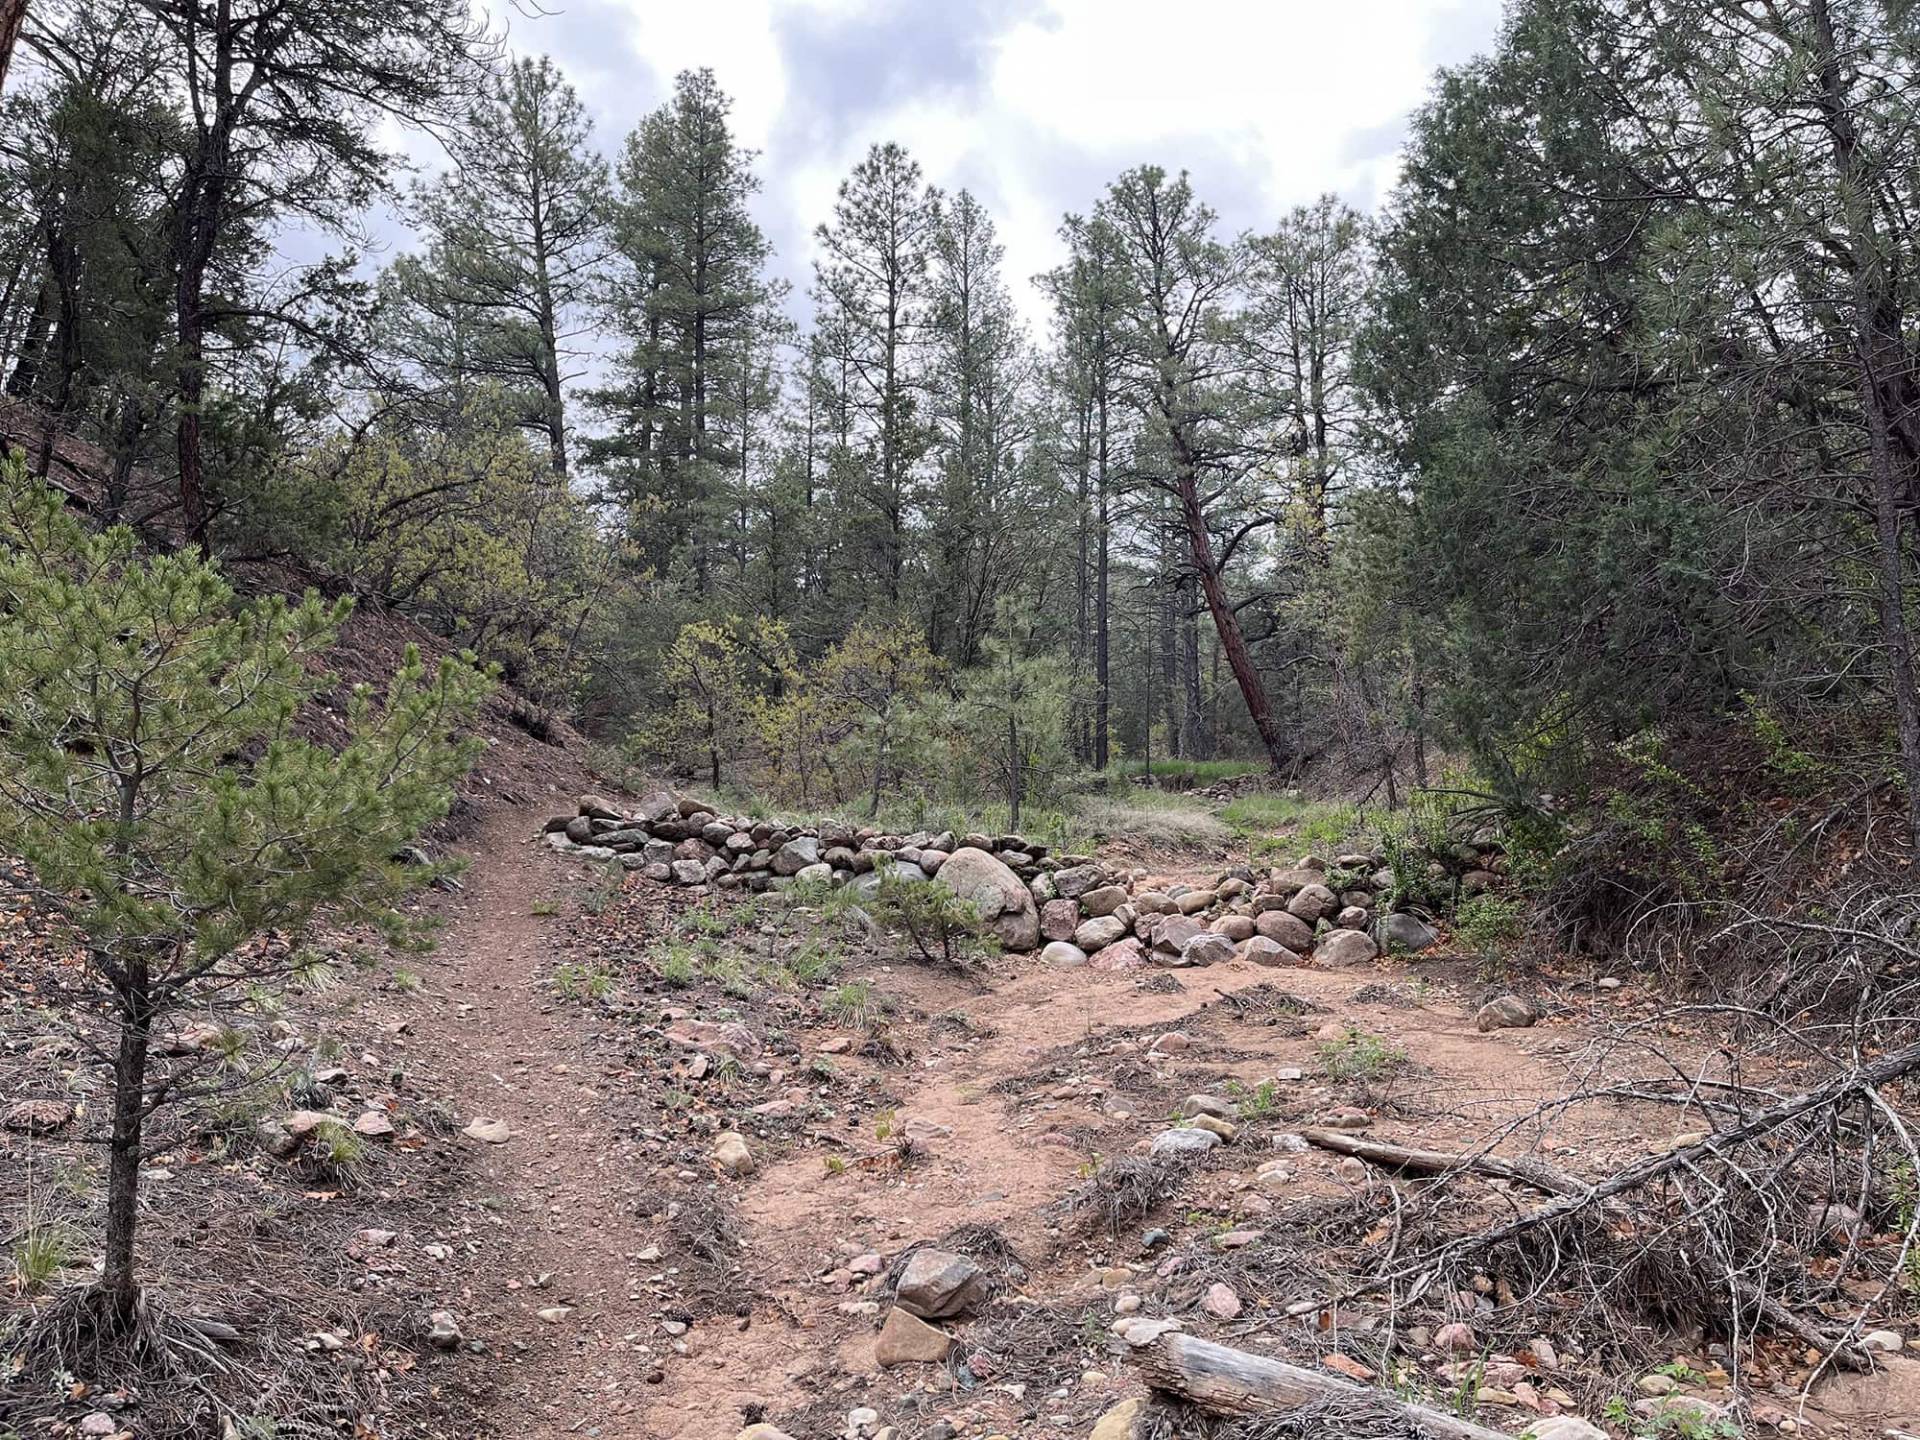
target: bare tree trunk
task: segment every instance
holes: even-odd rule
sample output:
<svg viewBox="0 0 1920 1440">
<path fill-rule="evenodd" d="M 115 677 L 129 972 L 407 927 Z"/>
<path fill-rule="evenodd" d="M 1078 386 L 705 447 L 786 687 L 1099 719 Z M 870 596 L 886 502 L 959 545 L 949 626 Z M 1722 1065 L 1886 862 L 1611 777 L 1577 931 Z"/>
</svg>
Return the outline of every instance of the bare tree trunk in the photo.
<svg viewBox="0 0 1920 1440">
<path fill-rule="evenodd" d="M 1104 773 L 1109 762 L 1111 699 L 1110 644 L 1110 507 L 1108 489 L 1108 418 L 1104 390 L 1099 402 L 1097 499 L 1098 513 L 1096 542 L 1097 560 L 1095 607 L 1095 662 L 1097 694 L 1093 760 L 1095 769 Z"/>
<path fill-rule="evenodd" d="M 138 1185 L 146 1104 L 145 1088 L 152 1010 L 146 958 L 138 955 L 127 962 L 125 980 L 118 993 L 120 1030 L 115 1062 L 102 1290 L 118 1317 L 132 1316 L 139 1292 L 135 1254 L 138 1208 Z"/>
</svg>

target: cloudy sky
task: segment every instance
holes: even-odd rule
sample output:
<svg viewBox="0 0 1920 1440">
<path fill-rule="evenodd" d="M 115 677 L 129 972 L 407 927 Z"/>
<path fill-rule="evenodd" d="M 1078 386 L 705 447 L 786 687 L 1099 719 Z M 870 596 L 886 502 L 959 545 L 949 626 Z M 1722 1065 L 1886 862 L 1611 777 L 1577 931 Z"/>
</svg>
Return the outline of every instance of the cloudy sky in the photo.
<svg viewBox="0 0 1920 1440">
<path fill-rule="evenodd" d="M 510 42 L 517 51 L 553 54 L 595 116 L 598 143 L 611 156 L 639 116 L 663 101 L 678 70 L 708 65 L 735 99 L 738 137 L 761 154 L 760 220 L 778 250 L 778 268 L 803 291 L 810 272 L 811 229 L 829 215 L 838 182 L 872 143 L 892 139 L 905 144 L 936 185 L 971 188 L 991 208 L 1007 250 L 1009 280 L 1037 320 L 1025 280 L 1058 260 L 1055 231 L 1063 212 L 1087 209 L 1111 176 L 1142 161 L 1190 171 L 1198 190 L 1233 228 L 1266 227 L 1285 209 L 1329 189 L 1370 210 L 1391 184 L 1408 114 L 1426 95 L 1435 66 L 1462 60 L 1491 43 L 1500 0 L 884 0 L 547 0 L 548 14 L 511 14 Z"/>
</svg>

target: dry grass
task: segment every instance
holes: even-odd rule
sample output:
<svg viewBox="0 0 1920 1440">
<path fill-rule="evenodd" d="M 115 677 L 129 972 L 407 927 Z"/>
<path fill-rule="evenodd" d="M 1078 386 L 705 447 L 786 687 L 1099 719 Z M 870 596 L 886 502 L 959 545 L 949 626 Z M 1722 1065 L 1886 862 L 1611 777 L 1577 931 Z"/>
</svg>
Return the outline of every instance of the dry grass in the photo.
<svg viewBox="0 0 1920 1440">
<path fill-rule="evenodd" d="M 1157 1207 L 1176 1192 L 1183 1177 L 1181 1169 L 1147 1157 L 1125 1156 L 1103 1162 L 1089 1179 L 1063 1199 L 1062 1208 L 1069 1221 L 1085 1229 L 1102 1227 L 1114 1235 L 1145 1220 Z"/>
</svg>

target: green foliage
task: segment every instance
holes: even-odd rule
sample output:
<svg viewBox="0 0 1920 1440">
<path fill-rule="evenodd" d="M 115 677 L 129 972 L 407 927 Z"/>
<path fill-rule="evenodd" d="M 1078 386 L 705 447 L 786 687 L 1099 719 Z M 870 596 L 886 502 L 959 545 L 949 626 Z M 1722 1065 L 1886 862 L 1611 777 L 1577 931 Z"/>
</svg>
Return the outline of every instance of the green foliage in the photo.
<svg viewBox="0 0 1920 1440">
<path fill-rule="evenodd" d="M 876 923 L 906 937 L 922 960 L 957 969 L 970 969 L 995 951 L 991 933 L 984 924 L 977 906 L 935 881 L 906 879 L 890 871 L 881 876 L 871 909 Z"/>
<path fill-rule="evenodd" d="M 1407 1055 L 1377 1036 L 1349 1024 L 1340 1038 L 1321 1041 L 1318 1047 L 1321 1062 L 1329 1078 L 1335 1081 L 1370 1080 L 1389 1074 L 1406 1063 Z"/>
<path fill-rule="evenodd" d="M 1525 927 L 1526 905 L 1520 898 L 1483 894 L 1463 899 L 1453 917 L 1453 934 L 1460 944 L 1484 956 L 1497 957 L 1520 938 Z"/>
<path fill-rule="evenodd" d="M 610 969 L 603 964 L 586 965 L 576 962 L 566 962 L 555 969 L 552 981 L 552 988 L 558 997 L 565 1000 L 598 1001 L 610 997 L 617 988 L 617 982 Z"/>
<path fill-rule="evenodd" d="M 1265 1080 L 1250 1088 L 1238 1081 L 1228 1081 L 1227 1092 L 1233 1099 L 1240 1117 L 1247 1122 L 1268 1118 L 1277 1112 L 1279 1104 L 1279 1088 L 1274 1080 Z"/>
<path fill-rule="evenodd" d="M 0 852 L 25 861 L 10 877 L 47 913 L 65 920 L 82 941 L 90 975 L 121 1026 L 120 1090 L 144 1084 L 144 1035 L 176 1007 L 244 1004 L 252 987 L 283 982 L 300 968 L 304 936 L 321 913 L 377 924 L 400 941 L 418 940 L 419 925 L 396 906 L 437 871 L 395 860 L 402 846 L 449 809 L 452 785 L 473 761 L 478 745 L 456 736 L 487 690 L 487 678 L 457 659 L 429 665 L 411 650 L 383 697 L 359 686 L 346 701 L 341 748 L 320 748 L 297 734 L 302 707 L 330 685 L 320 662 L 349 606 L 273 597 L 242 604 L 216 568 L 191 553 L 145 555 L 127 530 L 88 533 L 55 492 L 29 481 L 16 460 L 0 468 L 0 690 L 9 696 L 8 724 L 0 730 Z M 110 1205 L 132 1206 L 139 1126 L 115 1145 Z M 132 1254 L 108 1255 L 109 1283 L 130 1287 Z M 247 943 L 270 931 L 293 941 L 286 950 Z"/>
<path fill-rule="evenodd" d="M 825 1005 L 827 1011 L 841 1024 L 850 1028 L 871 1030 L 882 1020 L 888 1007 L 886 1002 L 867 981 L 850 981 L 839 986 L 826 998 Z"/>
<path fill-rule="evenodd" d="M 16 1287 L 23 1293 L 32 1293 L 50 1284 L 77 1260 L 80 1238 L 77 1230 L 68 1223 L 39 1216 L 30 1211 L 25 1222 L 9 1246 L 9 1259 Z"/>
</svg>

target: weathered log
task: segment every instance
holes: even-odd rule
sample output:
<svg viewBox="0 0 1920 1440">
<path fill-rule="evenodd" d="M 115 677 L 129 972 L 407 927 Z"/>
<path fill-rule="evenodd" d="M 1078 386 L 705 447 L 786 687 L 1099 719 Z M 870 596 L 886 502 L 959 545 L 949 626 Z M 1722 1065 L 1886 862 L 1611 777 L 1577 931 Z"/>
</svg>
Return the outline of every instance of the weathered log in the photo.
<svg viewBox="0 0 1920 1440">
<path fill-rule="evenodd" d="M 1416 1174 L 1478 1173 L 1513 1180 L 1556 1195 L 1584 1195 L 1591 1187 L 1573 1175 L 1542 1162 L 1525 1159 L 1511 1159 L 1491 1154 L 1453 1154 L 1397 1145 L 1343 1131 L 1310 1128 L 1301 1132 L 1304 1139 L 1314 1146 L 1359 1159 L 1382 1168 L 1394 1169 Z"/>
<path fill-rule="evenodd" d="M 1228 1415 L 1263 1415 L 1315 1409 L 1330 1404 L 1394 1415 L 1416 1431 L 1446 1440 L 1512 1440 L 1502 1433 L 1432 1408 L 1407 1403 L 1385 1392 L 1322 1373 L 1226 1347 L 1181 1332 L 1163 1332 L 1131 1352 L 1144 1379 L 1154 1389 L 1177 1396 L 1207 1411 Z"/>
</svg>

